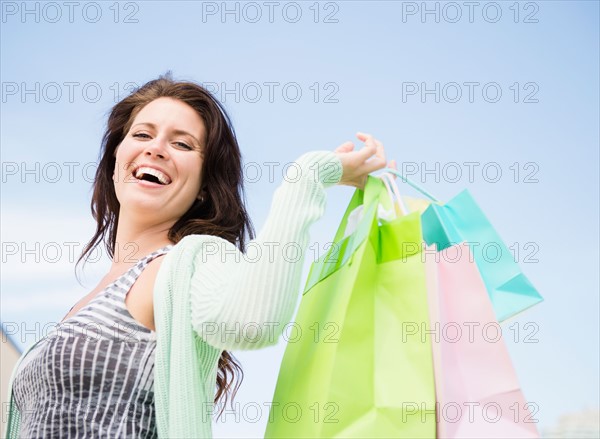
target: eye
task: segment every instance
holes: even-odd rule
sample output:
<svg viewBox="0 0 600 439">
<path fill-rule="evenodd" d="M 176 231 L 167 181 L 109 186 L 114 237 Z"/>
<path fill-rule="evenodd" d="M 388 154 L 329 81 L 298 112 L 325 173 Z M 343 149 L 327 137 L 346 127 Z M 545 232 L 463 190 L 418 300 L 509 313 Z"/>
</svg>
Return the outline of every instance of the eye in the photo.
<svg viewBox="0 0 600 439">
<path fill-rule="evenodd" d="M 193 150 L 194 148 L 183 142 L 173 142 L 177 145 L 178 145 L 183 148 L 189 150 Z M 137 134 L 133 134 L 132 137 L 139 138 L 150 138 L 151 136 L 145 133 L 135 133 Z"/>
<path fill-rule="evenodd" d="M 174 142 L 178 145 L 182 145 L 181 146 L 186 149 L 191 150 L 194 148 L 190 146 L 185 143 L 181 142 Z"/>
</svg>

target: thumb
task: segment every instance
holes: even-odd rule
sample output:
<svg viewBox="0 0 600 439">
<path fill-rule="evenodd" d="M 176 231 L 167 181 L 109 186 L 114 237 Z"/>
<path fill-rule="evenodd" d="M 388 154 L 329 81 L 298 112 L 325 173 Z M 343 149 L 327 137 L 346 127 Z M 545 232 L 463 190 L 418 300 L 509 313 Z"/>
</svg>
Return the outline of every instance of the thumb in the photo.
<svg viewBox="0 0 600 439">
<path fill-rule="evenodd" d="M 354 149 L 354 145 L 353 142 L 349 141 L 346 142 L 340 145 L 336 148 L 334 152 L 346 152 L 350 151 Z"/>
</svg>

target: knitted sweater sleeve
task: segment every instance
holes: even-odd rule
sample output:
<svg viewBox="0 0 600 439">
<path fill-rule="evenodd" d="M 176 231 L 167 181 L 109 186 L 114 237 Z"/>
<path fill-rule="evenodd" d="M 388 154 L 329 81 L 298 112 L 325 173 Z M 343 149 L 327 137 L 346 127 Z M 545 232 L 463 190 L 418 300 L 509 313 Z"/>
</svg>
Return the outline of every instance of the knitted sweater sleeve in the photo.
<svg viewBox="0 0 600 439">
<path fill-rule="evenodd" d="M 191 321 L 197 335 L 216 348 L 227 350 L 248 350 L 276 344 L 286 324 L 290 322 L 298 297 L 304 259 L 309 240 L 309 227 L 323 215 L 326 207 L 326 188 L 339 182 L 343 171 L 340 159 L 331 151 L 311 151 L 303 155 L 287 168 L 287 173 L 279 187 L 275 190 L 266 222 L 256 237 L 248 243 L 245 253 L 240 252 L 235 245 L 221 238 L 210 235 L 188 235 L 178 243 L 193 246 L 193 270 L 189 281 Z"/>
</svg>

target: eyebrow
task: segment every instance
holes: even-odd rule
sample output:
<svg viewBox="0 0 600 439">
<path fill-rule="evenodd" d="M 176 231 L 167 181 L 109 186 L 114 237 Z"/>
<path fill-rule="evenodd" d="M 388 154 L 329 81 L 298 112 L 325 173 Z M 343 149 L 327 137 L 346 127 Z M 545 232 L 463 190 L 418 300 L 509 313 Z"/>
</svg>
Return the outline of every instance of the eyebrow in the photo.
<svg viewBox="0 0 600 439">
<path fill-rule="evenodd" d="M 201 145 L 198 139 L 188 132 L 183 130 L 180 130 L 176 129 L 178 130 L 173 130 L 174 134 L 179 135 L 186 135 L 191 137 L 197 144 L 200 148 Z M 156 125 L 152 123 L 148 122 L 142 122 L 136 124 L 132 126 L 132 128 L 139 125 L 145 125 L 150 127 L 154 129 L 156 129 Z"/>
</svg>

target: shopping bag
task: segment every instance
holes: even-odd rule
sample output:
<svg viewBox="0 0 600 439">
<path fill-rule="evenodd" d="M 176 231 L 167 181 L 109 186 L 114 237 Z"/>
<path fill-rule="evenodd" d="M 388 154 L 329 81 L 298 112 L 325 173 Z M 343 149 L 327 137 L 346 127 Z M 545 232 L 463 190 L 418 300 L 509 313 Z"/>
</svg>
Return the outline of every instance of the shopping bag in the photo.
<svg viewBox="0 0 600 439">
<path fill-rule="evenodd" d="M 424 251 L 427 274 L 427 287 L 430 306 L 430 327 L 427 332 L 432 344 L 436 382 L 438 429 L 438 438 L 537 438 L 536 417 L 537 405 L 526 402 L 520 387 L 505 344 L 483 281 L 475 264 L 469 246 L 464 243 L 446 248 L 439 253 L 431 246 Z"/>
<path fill-rule="evenodd" d="M 465 242 L 469 243 L 474 258 L 484 282 L 498 321 L 501 322 L 544 300 L 539 293 L 522 271 L 498 233 L 468 191 L 464 190 L 448 202 L 442 204 L 418 185 L 412 182 L 394 169 L 385 169 L 398 176 L 434 201 L 422 214 L 423 238 L 428 245 L 436 245 L 439 252 L 453 245 Z"/>
<path fill-rule="evenodd" d="M 265 437 L 394 437 L 431 438 L 435 436 L 435 388 L 431 345 L 417 340 L 401 343 L 405 320 L 427 324 L 429 316 L 425 278 L 425 267 L 421 257 L 422 239 L 419 212 L 379 224 L 378 213 L 380 203 L 387 208 L 391 207 L 382 181 L 369 175 L 364 191 L 356 190 L 344 215 L 329 252 L 312 264 L 294 324 L 296 334 L 303 333 L 300 339 L 289 338 L 282 362 L 273 399 Z M 353 232 L 345 236 L 349 215 L 361 205 L 363 213 Z M 425 419 L 413 409 L 416 401 L 420 403 L 419 408 L 430 413 Z"/>
</svg>

